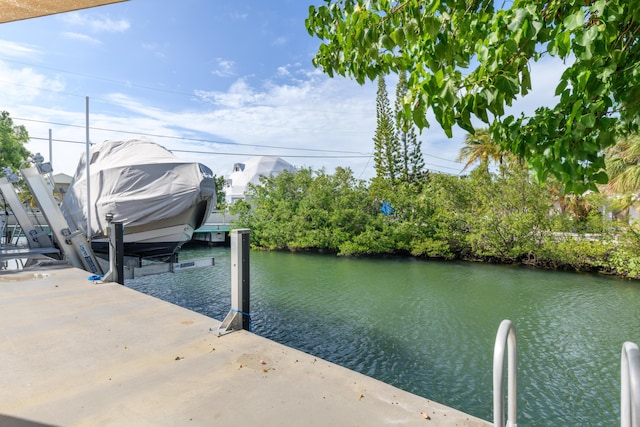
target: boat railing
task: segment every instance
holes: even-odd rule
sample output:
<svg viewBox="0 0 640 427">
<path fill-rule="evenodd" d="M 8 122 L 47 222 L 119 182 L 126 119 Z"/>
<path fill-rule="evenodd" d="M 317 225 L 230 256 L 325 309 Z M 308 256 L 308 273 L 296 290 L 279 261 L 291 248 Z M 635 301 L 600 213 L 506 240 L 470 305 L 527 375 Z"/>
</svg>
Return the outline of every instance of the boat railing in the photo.
<svg viewBox="0 0 640 427">
<path fill-rule="evenodd" d="M 515 327 L 510 320 L 503 320 L 500 325 L 497 334 L 494 348 L 493 367 L 493 391 L 494 427 L 505 427 L 504 412 L 504 384 L 503 377 L 505 353 L 506 346 L 508 353 L 507 371 L 508 393 L 507 399 L 508 403 L 508 414 L 506 423 L 506 427 L 517 427 L 517 352 Z"/>
<path fill-rule="evenodd" d="M 630 342 L 625 342 L 622 347 L 621 360 L 621 427 L 640 427 L 640 351 L 637 344 Z"/>
</svg>

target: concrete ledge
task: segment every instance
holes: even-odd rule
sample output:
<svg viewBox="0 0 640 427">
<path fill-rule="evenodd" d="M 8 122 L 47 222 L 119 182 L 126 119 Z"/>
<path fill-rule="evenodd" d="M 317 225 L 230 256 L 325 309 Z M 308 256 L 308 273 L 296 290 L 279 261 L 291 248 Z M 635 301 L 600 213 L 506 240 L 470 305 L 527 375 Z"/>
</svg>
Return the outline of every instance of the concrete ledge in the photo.
<svg viewBox="0 0 640 427">
<path fill-rule="evenodd" d="M 209 332 L 209 328 L 219 326 L 218 321 L 115 284 L 93 284 L 85 271 L 69 268 L 0 276 L 0 426 L 232 426 L 288 426 L 367 426 L 390 425 L 413 426 L 489 426 L 486 422 L 333 364 L 244 331 L 219 337 Z"/>
</svg>

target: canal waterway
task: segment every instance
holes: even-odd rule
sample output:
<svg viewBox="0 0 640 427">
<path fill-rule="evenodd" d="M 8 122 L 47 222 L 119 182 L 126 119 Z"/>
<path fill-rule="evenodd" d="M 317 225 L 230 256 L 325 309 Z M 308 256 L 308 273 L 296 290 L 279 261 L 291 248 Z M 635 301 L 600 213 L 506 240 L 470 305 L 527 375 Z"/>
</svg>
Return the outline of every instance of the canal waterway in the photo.
<svg viewBox="0 0 640 427">
<path fill-rule="evenodd" d="M 640 342 L 640 283 L 593 275 L 535 270 L 521 267 L 455 262 L 437 262 L 408 259 L 373 259 L 343 258 L 327 255 L 252 251 L 251 256 L 251 307 L 253 331 L 258 334 L 487 420 L 492 420 L 492 357 L 497 329 L 503 319 L 513 320 L 517 331 L 518 357 L 518 424 L 522 426 L 609 426 L 619 424 L 620 352 L 624 341 Z M 230 301 L 230 252 L 227 247 L 182 250 L 181 259 L 215 256 L 216 266 L 126 281 L 127 286 L 220 320 L 228 313 Z"/>
</svg>

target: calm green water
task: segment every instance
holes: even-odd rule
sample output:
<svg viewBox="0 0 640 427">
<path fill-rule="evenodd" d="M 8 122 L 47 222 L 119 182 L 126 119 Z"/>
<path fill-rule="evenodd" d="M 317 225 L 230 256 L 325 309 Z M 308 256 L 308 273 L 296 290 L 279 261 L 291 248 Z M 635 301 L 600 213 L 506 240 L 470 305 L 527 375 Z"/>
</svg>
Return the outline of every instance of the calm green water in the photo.
<svg viewBox="0 0 640 427">
<path fill-rule="evenodd" d="M 363 373 L 414 393 L 488 420 L 492 420 L 492 355 L 497 329 L 502 319 L 511 319 L 516 326 L 518 345 L 518 425 L 523 426 L 619 426 L 620 354 L 623 341 L 640 342 L 640 284 L 607 277 L 543 271 L 515 267 L 453 262 L 428 262 L 406 259 L 346 259 L 333 256 L 266 252 L 251 252 L 251 309 L 255 333 Z M 221 320 L 228 312 L 230 301 L 229 248 L 184 250 L 180 258 L 212 256 L 217 260 L 214 267 L 127 281 L 128 286 Z"/>
</svg>

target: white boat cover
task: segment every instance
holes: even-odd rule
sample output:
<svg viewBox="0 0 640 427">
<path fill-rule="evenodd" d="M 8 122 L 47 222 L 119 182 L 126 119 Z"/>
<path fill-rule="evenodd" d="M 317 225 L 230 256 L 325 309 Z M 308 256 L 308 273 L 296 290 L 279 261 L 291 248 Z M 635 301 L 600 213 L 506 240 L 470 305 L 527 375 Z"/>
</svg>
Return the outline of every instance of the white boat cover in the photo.
<svg viewBox="0 0 640 427">
<path fill-rule="evenodd" d="M 109 140 L 90 149 L 90 206 L 94 207 L 91 213 L 91 237 L 106 235 L 107 222 L 106 215 L 112 213 L 114 222 L 122 222 L 125 227 L 142 225 L 179 215 L 199 202 L 215 196 L 215 188 L 212 188 L 213 179 L 204 180 L 203 166 L 197 163 L 181 161 L 165 148 L 145 138 L 125 140 Z M 68 221 L 87 235 L 87 187 L 85 154 L 80 159 L 76 172 L 62 203 L 62 209 Z M 204 170 L 210 172 L 205 166 Z"/>
</svg>

